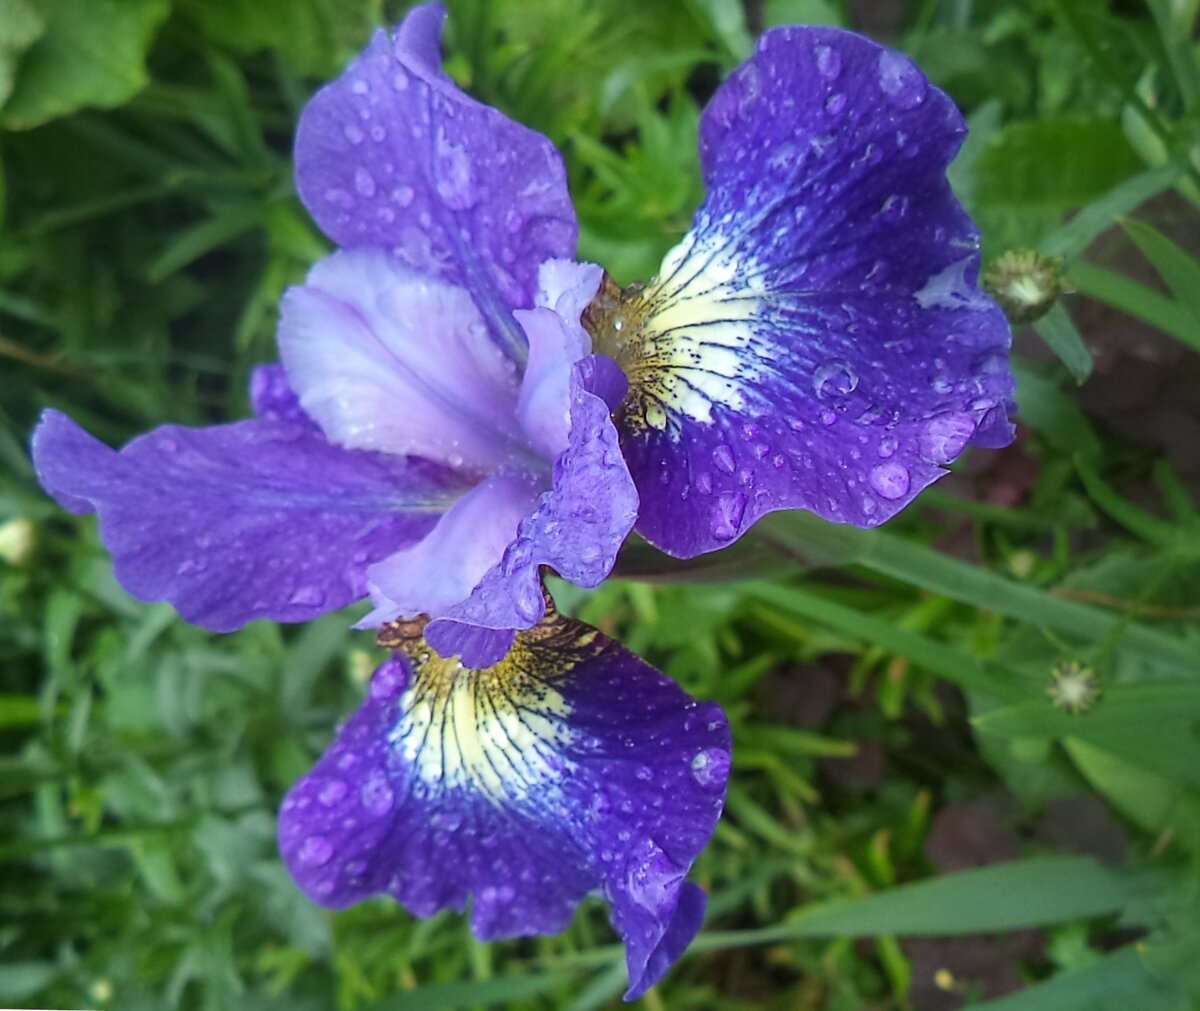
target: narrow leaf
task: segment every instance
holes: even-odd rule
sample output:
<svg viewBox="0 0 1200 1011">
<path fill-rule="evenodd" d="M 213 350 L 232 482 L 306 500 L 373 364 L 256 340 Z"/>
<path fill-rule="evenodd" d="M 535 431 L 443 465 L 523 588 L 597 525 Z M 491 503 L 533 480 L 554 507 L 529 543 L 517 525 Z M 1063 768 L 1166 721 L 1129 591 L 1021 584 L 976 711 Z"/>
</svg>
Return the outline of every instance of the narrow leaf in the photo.
<svg viewBox="0 0 1200 1011">
<path fill-rule="evenodd" d="M 1094 364 L 1091 354 L 1087 349 L 1079 332 L 1061 302 L 1056 302 L 1047 314 L 1034 323 L 1034 329 L 1068 369 L 1077 383 L 1081 384 L 1090 376 Z"/>
</svg>

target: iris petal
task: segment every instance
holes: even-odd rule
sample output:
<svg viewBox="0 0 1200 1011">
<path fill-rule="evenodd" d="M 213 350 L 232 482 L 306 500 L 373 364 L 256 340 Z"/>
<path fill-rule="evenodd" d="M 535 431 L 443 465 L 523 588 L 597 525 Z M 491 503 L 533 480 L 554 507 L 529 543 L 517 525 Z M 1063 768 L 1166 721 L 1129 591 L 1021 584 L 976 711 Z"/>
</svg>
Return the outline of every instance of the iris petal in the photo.
<svg viewBox="0 0 1200 1011">
<path fill-rule="evenodd" d="M 392 250 L 419 272 L 469 289 L 495 338 L 516 360 L 524 357 L 524 338 L 508 310 L 530 305 L 537 287 L 537 266 L 545 259 L 573 254 L 577 228 L 560 157 L 549 140 L 466 96 L 441 70 L 437 44 L 445 11 L 439 4 L 414 8 L 391 39 L 382 31 L 338 79 L 321 90 L 306 107 L 298 128 L 295 154 L 297 183 L 301 198 L 325 233 L 343 248 L 373 247 Z"/>
<path fill-rule="evenodd" d="M 162 426 L 114 452 L 57 411 L 46 411 L 33 439 L 33 455 L 40 482 L 67 510 L 99 513 L 102 540 L 113 556 L 116 575 L 126 589 L 141 600 L 169 600 L 186 619 L 216 631 L 230 631 L 257 617 L 289 622 L 306 620 L 364 596 L 367 565 L 424 536 L 461 490 L 454 475 L 422 462 L 341 449 L 326 442 L 314 425 L 264 418 L 204 429 Z"/>
<path fill-rule="evenodd" d="M 1012 377 L 1006 360 L 1010 333 L 1001 311 L 977 288 L 979 234 L 949 189 L 944 172 L 966 132 L 955 106 L 903 56 L 850 33 L 824 28 L 788 28 L 766 33 L 753 57 L 726 81 L 705 111 L 701 125 L 701 157 L 708 193 L 687 237 L 666 257 L 658 280 L 626 297 L 593 328 L 596 349 L 615 356 L 630 378 L 631 392 L 621 415 L 622 443 L 642 500 L 638 531 L 671 554 L 687 557 L 728 544 L 767 511 L 800 506 L 835 521 L 871 527 L 910 503 L 971 440 L 995 447 L 1011 440 Z"/>
<path fill-rule="evenodd" d="M 462 654 L 464 663 L 474 666 L 498 661 L 511 641 L 513 629 L 529 628 L 544 614 L 540 570 L 544 565 L 578 586 L 597 586 L 610 572 L 621 544 L 637 517 L 637 494 L 621 452 L 610 412 L 624 392 L 624 380 L 614 363 L 600 356 L 589 356 L 572 367 L 569 445 L 554 463 L 552 485 L 523 519 L 503 555 L 463 602 L 438 613 L 425 632 L 428 640 L 442 655 Z M 481 636 L 479 629 L 497 629 L 497 635 Z"/>
<path fill-rule="evenodd" d="M 565 928 L 579 899 L 597 889 L 612 905 L 612 920 L 626 941 L 631 999 L 655 983 L 700 928 L 704 894 L 684 880 L 720 815 L 729 766 L 730 730 L 719 707 L 693 701 L 675 683 L 593 629 L 552 612 L 538 627 L 520 634 L 503 663 L 477 671 L 437 657 L 419 639 L 396 639 L 402 652 L 377 670 L 366 700 L 310 774 L 293 787 L 281 810 L 279 833 L 282 855 L 301 887 L 318 902 L 338 908 L 380 893 L 392 895 L 419 916 L 471 904 L 471 926 L 481 939 L 552 932 Z"/>
<path fill-rule="evenodd" d="M 470 470 L 488 470 L 530 455 L 515 417 L 518 387 L 515 368 L 495 345 L 468 291 L 416 272 L 381 249 L 337 252 L 314 266 L 304 286 L 290 289 L 284 298 L 278 335 L 281 358 L 304 410 L 319 423 L 330 440 L 349 448 L 416 454 Z"/>
</svg>

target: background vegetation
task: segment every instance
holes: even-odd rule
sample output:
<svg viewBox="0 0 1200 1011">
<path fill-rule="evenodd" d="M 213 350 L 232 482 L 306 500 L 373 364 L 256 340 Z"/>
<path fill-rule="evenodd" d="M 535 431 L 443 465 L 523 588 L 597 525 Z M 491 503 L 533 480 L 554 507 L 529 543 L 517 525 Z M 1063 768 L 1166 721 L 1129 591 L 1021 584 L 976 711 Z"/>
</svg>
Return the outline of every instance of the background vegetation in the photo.
<svg viewBox="0 0 1200 1011">
<path fill-rule="evenodd" d="M 1008 451 L 977 454 L 887 529 L 865 534 L 790 516 L 765 522 L 738 557 L 742 582 L 653 586 L 632 581 L 560 597 L 731 714 L 737 749 L 727 814 L 696 872 L 711 893 L 710 922 L 688 956 L 643 1005 L 671 1009 L 948 1009 L 1186 1009 L 1200 1003 L 1200 317 L 1197 0 L 863 0 L 450 0 L 449 70 L 475 94 L 552 137 L 564 150 L 583 226 L 581 252 L 626 280 L 651 275 L 701 196 L 694 147 L 698 109 L 762 27 L 791 20 L 846 23 L 907 50 L 968 112 L 975 131 L 954 169 L 955 184 L 984 227 L 988 257 L 1020 245 L 1063 256 L 1074 295 L 1016 343 L 1022 432 Z M 116 585 L 92 520 L 67 517 L 36 488 L 25 447 L 40 408 L 62 407 L 113 444 L 164 421 L 204 424 L 243 416 L 247 370 L 271 358 L 278 296 L 327 248 L 292 194 L 290 134 L 305 98 L 403 6 L 378 0 L 0 0 L 0 977 L 4 1006 L 217 1009 L 617 1008 L 625 970 L 598 903 L 586 905 L 564 936 L 480 946 L 459 915 L 417 921 L 386 900 L 329 916 L 292 886 L 273 848 L 274 808 L 358 700 L 376 651 L 343 613 L 294 629 L 261 623 L 218 637 L 181 623 L 168 606 L 137 604 Z M 1087 712 L 1064 712 L 1069 686 L 1102 690 Z M 635 576 L 647 562 L 634 551 L 623 564 Z"/>
</svg>

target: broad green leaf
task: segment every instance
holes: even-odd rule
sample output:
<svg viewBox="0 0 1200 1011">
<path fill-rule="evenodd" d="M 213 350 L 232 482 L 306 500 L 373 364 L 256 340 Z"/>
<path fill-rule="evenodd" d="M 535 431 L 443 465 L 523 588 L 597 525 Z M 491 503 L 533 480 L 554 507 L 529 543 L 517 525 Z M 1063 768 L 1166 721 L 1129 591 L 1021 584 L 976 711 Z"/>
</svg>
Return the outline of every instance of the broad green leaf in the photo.
<svg viewBox="0 0 1200 1011">
<path fill-rule="evenodd" d="M 2 108 L 12 92 L 17 65 L 21 56 L 45 31 L 45 22 L 31 0 L 0 0 L 0 108 Z M 0 198 L 0 207 L 4 201 Z"/>
<path fill-rule="evenodd" d="M 1046 981 L 1001 998 L 971 1005 L 973 1011 L 1132 1011 L 1182 1011 L 1187 1005 L 1178 989 L 1147 971 L 1136 947 L 1128 946 L 1108 955 L 1089 966 L 1055 976 Z"/>
<path fill-rule="evenodd" d="M 549 972 L 539 974 L 426 985 L 364 1006 L 361 1011 L 448 1011 L 534 997 L 578 979 L 573 973 Z"/>
<path fill-rule="evenodd" d="M 1138 884 L 1086 857 L 1049 856 L 973 869 L 901 886 L 860 899 L 837 900 L 806 908 L 790 922 L 755 930 L 704 933 L 692 947 L 706 950 L 807 937 L 858 937 L 894 934 L 905 936 L 943 936 L 1013 930 L 1116 913 L 1140 893 Z"/>
<path fill-rule="evenodd" d="M 40 9 L 47 30 L 29 49 L 21 60 L 13 92 L 0 112 L 0 125 L 14 129 L 27 129 L 86 107 L 111 108 L 125 103 L 148 82 L 145 57 L 156 30 L 169 13 L 169 0 L 42 0 Z"/>
<path fill-rule="evenodd" d="M 1136 219 L 1121 219 L 1121 225 L 1143 253 L 1153 264 L 1178 302 L 1190 316 L 1193 332 L 1200 331 L 1200 264 L 1152 226 Z"/>
<path fill-rule="evenodd" d="M 1117 684 L 1105 689 L 1095 708 L 1087 712 L 1073 715 L 1054 708 L 1048 699 L 1027 701 L 995 709 L 973 719 L 973 723 L 979 731 L 1007 737 L 1028 736 L 1072 737 L 1089 740 L 1102 740 L 1107 736 L 1141 733 L 1151 737 L 1168 729 L 1200 723 L 1200 680 Z"/>
<path fill-rule="evenodd" d="M 1048 209 L 1065 210 L 1081 207 L 1102 196 L 1142 167 L 1117 124 L 1109 119 L 1060 116 L 1009 124 L 998 131 L 979 158 L 977 169 L 977 201 L 980 208 Z"/>
<path fill-rule="evenodd" d="M 61 971 L 58 963 L 47 961 L 14 961 L 0 966 L 0 998 L 6 1001 L 23 1002 L 51 983 Z"/>
<path fill-rule="evenodd" d="M 1047 314 L 1034 322 L 1034 329 L 1068 369 L 1077 383 L 1082 384 L 1090 375 L 1094 365 L 1092 357 L 1075 325 L 1060 301 L 1056 302 Z"/>
</svg>

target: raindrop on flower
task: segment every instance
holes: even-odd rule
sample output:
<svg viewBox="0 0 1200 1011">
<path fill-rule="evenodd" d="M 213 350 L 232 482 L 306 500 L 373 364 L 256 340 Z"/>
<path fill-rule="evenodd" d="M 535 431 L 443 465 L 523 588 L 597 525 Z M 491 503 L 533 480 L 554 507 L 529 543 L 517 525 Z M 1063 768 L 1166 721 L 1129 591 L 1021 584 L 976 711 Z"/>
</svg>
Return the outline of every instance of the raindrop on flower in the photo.
<svg viewBox="0 0 1200 1011">
<path fill-rule="evenodd" d="M 910 487 L 911 479 L 908 471 L 901 463 L 888 461 L 877 465 L 869 472 L 868 479 L 872 488 L 882 497 L 891 500 L 899 499 L 907 493 Z"/>
</svg>

